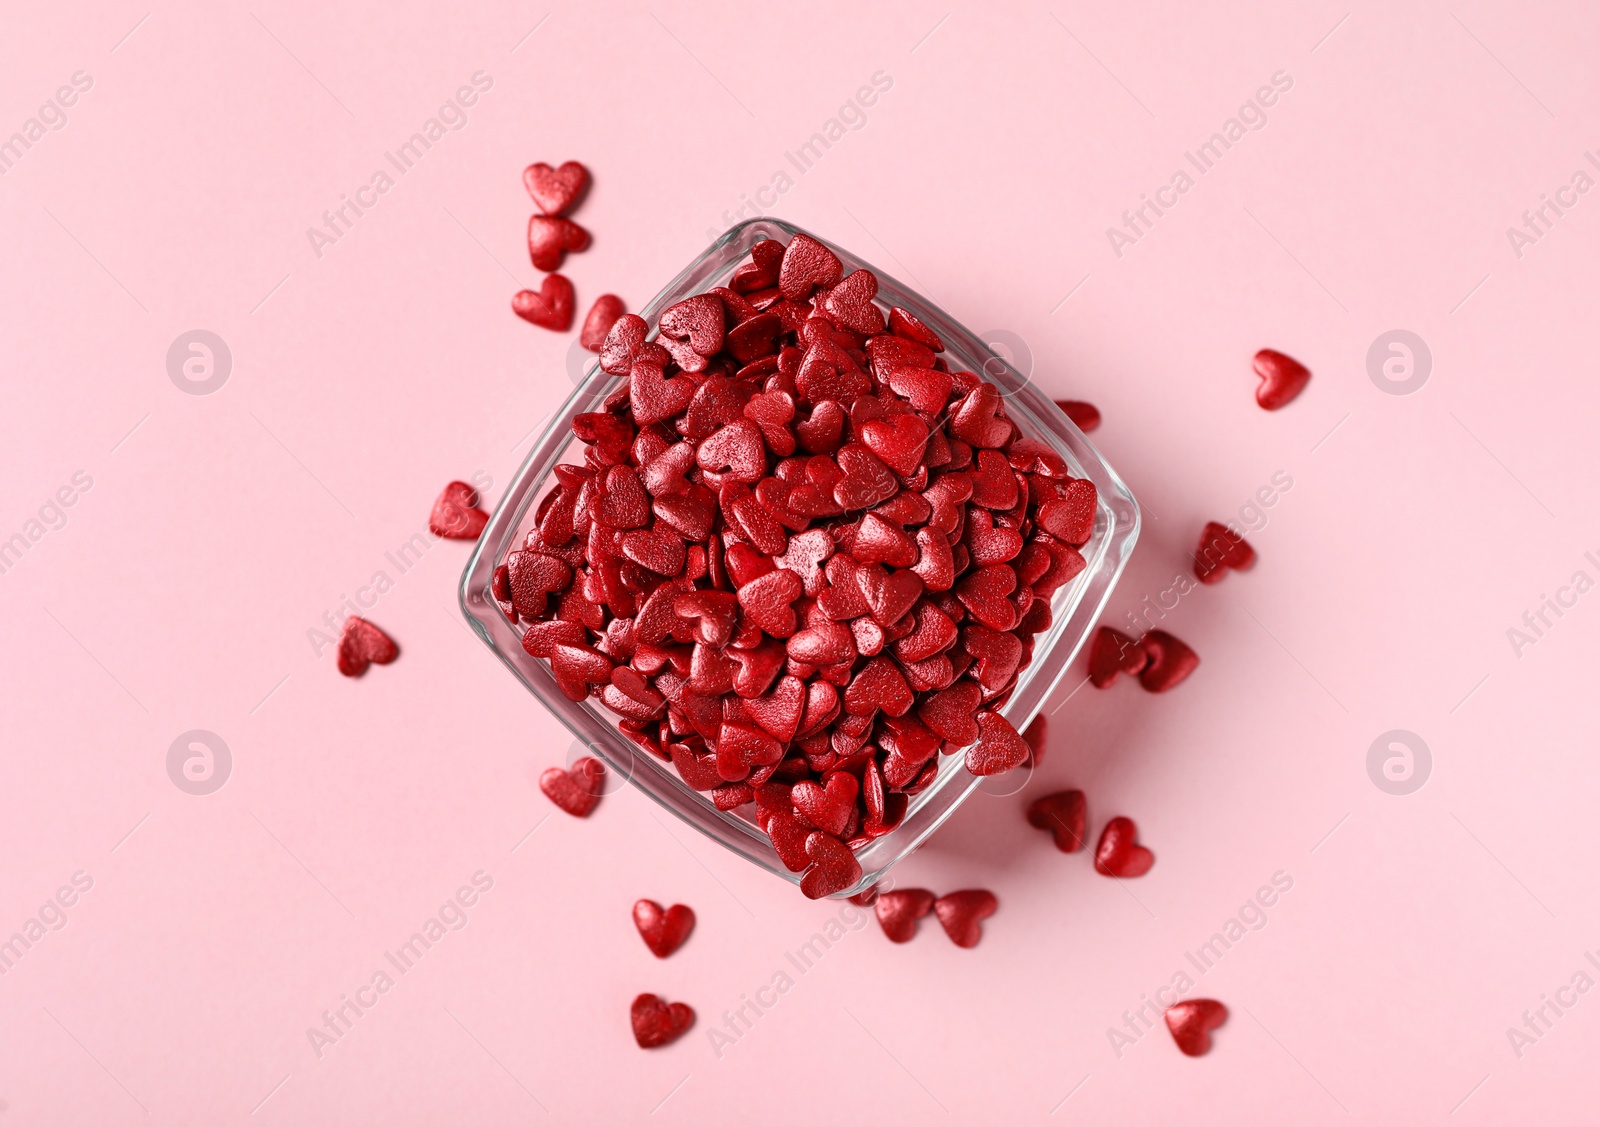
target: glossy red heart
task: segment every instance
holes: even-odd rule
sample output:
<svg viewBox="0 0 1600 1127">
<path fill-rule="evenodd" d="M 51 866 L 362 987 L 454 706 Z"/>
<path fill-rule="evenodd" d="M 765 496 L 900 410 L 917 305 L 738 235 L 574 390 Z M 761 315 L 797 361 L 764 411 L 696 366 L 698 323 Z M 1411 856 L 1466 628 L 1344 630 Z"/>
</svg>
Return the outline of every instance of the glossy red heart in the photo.
<svg viewBox="0 0 1600 1127">
<path fill-rule="evenodd" d="M 1299 395 L 1308 384 L 1311 373 L 1303 364 L 1283 353 L 1269 349 L 1264 349 L 1255 354 L 1252 365 L 1260 381 L 1256 390 L 1256 399 L 1259 406 L 1269 411 L 1280 409 Z"/>
<path fill-rule="evenodd" d="M 1023 642 L 1013 633 L 993 630 L 978 624 L 971 624 L 961 630 L 962 647 L 976 662 L 971 674 L 983 688 L 991 692 L 997 692 L 1007 687 L 1013 680 L 1023 653 Z"/>
<path fill-rule="evenodd" d="M 888 330 L 898 337 L 920 344 L 935 353 L 944 351 L 944 346 L 938 335 L 912 313 L 899 307 L 895 307 L 890 310 L 887 322 Z"/>
<path fill-rule="evenodd" d="M 1210 1033 L 1227 1021 L 1228 1011 L 1225 1005 L 1213 999 L 1193 999 L 1180 1002 L 1164 1010 L 1164 1019 L 1180 1051 L 1190 1056 L 1203 1056 L 1211 1047 Z"/>
<path fill-rule="evenodd" d="M 572 283 L 561 274 L 548 274 L 538 291 L 523 290 L 514 295 L 512 302 L 513 312 L 533 324 L 563 333 L 570 327 L 574 314 L 574 293 Z"/>
<path fill-rule="evenodd" d="M 1199 664 L 1200 659 L 1193 649 L 1176 637 L 1164 631 L 1154 630 L 1146 633 L 1138 643 L 1150 659 L 1140 675 L 1140 684 L 1149 692 L 1162 692 L 1170 690 L 1187 678 Z"/>
<path fill-rule="evenodd" d="M 781 678 L 769 694 L 744 700 L 744 706 L 751 719 L 770 735 L 785 744 L 792 742 L 801 727 L 808 694 L 807 684 L 790 674 Z M 832 692 L 832 686 L 819 682 Z"/>
<path fill-rule="evenodd" d="M 875 621 L 882 626 L 889 626 L 901 620 L 915 605 L 924 588 L 922 578 L 913 571 L 904 570 L 889 572 L 876 562 L 857 568 L 855 572 L 856 583 Z"/>
<path fill-rule="evenodd" d="M 778 284 L 784 298 L 794 302 L 804 300 L 816 286 L 831 287 L 840 280 L 843 270 L 842 262 L 831 250 L 813 238 L 802 233 L 794 235 L 781 260 Z"/>
<path fill-rule="evenodd" d="M 738 589 L 737 599 L 746 620 L 753 623 L 774 638 L 789 638 L 795 631 L 797 619 L 791 604 L 803 593 L 803 581 L 794 572 L 780 568 L 752 580 Z"/>
<path fill-rule="evenodd" d="M 854 776 L 842 771 L 836 771 L 827 776 L 825 785 L 807 779 L 795 784 L 790 796 L 794 808 L 819 828 L 835 836 L 843 835 L 854 811 L 860 786 Z"/>
<path fill-rule="evenodd" d="M 906 943 L 914 937 L 918 929 L 918 922 L 934 908 L 935 896 L 928 890 L 914 888 L 884 892 L 878 895 L 873 905 L 878 920 L 886 936 L 894 943 Z"/>
<path fill-rule="evenodd" d="M 645 943 L 658 958 L 667 958 L 686 941 L 696 922 L 694 911 L 683 904 L 675 904 L 666 909 L 651 899 L 640 899 L 633 907 L 632 914 L 635 925 Z"/>
<path fill-rule="evenodd" d="M 1100 626 L 1091 643 L 1088 666 L 1090 683 L 1099 688 L 1105 688 L 1114 682 L 1119 673 L 1139 674 L 1149 662 L 1149 654 L 1138 641 L 1108 626 Z"/>
<path fill-rule="evenodd" d="M 897 664 L 890 658 L 878 656 L 869 659 L 859 672 L 855 674 L 844 694 L 844 711 L 853 716 L 870 716 L 879 709 L 890 716 L 902 716 L 912 707 L 915 697 Z"/>
<path fill-rule="evenodd" d="M 801 879 L 802 893 L 809 899 L 820 899 L 844 890 L 860 879 L 862 869 L 850 848 L 837 838 L 822 832 L 813 832 L 806 838 L 805 852 L 813 863 Z"/>
<path fill-rule="evenodd" d="M 1016 606 L 1007 599 L 1016 588 L 1016 574 L 1009 565 L 1000 564 L 977 569 L 960 582 L 955 589 L 958 600 L 976 620 L 994 630 L 1009 631 L 1014 627 L 1018 616 Z"/>
<path fill-rule="evenodd" d="M 725 333 L 725 311 L 722 303 L 713 295 L 701 294 L 680 301 L 662 312 L 658 322 L 664 341 L 680 365 L 689 371 L 704 370 L 704 359 L 716 354 L 723 345 Z M 687 346 L 688 352 L 674 349 L 672 342 L 681 342 Z"/>
<path fill-rule="evenodd" d="M 446 538 L 476 540 L 489 519 L 489 514 L 478 508 L 478 495 L 473 487 L 461 481 L 451 481 L 444 489 L 436 500 L 430 513 L 429 526 L 434 535 Z"/>
<path fill-rule="evenodd" d="M 965 766 L 972 775 L 985 776 L 1000 773 L 1021 765 L 1029 754 L 1028 746 L 1009 721 L 996 712 L 984 711 L 977 714 L 978 741 L 966 750 Z"/>
<path fill-rule="evenodd" d="M 877 334 L 884 332 L 885 320 L 883 313 L 872 301 L 878 290 L 877 277 L 869 270 L 855 270 L 830 289 L 822 301 L 823 309 L 836 325 L 863 334 Z"/>
<path fill-rule="evenodd" d="M 902 414 L 889 419 L 876 419 L 866 422 L 861 429 L 862 442 L 882 461 L 903 478 L 913 474 L 922 461 L 930 433 L 928 425 L 916 414 Z"/>
<path fill-rule="evenodd" d="M 1098 503 L 1097 490 L 1091 482 L 1083 479 L 1073 479 L 1063 485 L 1060 497 L 1045 503 L 1039 508 L 1039 527 L 1069 545 L 1080 546 L 1086 543 L 1092 535 Z"/>
<path fill-rule="evenodd" d="M 976 715 L 982 698 L 982 690 L 975 682 L 963 680 L 944 690 L 934 693 L 918 706 L 917 715 L 928 728 L 956 747 L 964 747 L 979 738 L 981 731 Z"/>
<path fill-rule="evenodd" d="M 635 418 L 642 426 L 662 422 L 683 412 L 697 392 L 698 386 L 687 376 L 667 378 L 660 364 L 641 359 L 632 364 L 629 376 L 629 397 Z M 692 463 L 696 450 L 691 444 L 681 443 L 677 447 L 686 461 Z M 689 467 L 685 465 L 675 471 L 680 474 Z"/>
<path fill-rule="evenodd" d="M 1194 574 L 1202 583 L 1210 584 L 1220 581 L 1227 569 L 1242 570 L 1252 565 L 1256 557 L 1255 550 L 1244 538 L 1225 525 L 1217 522 L 1208 522 L 1203 529 L 1194 557 Z"/>
<path fill-rule="evenodd" d="M 998 416 L 1001 400 L 999 393 L 991 384 L 981 383 L 964 397 L 948 425 L 951 434 L 975 447 L 982 448 L 999 448 L 1011 437 L 1012 427 L 1009 421 Z"/>
<path fill-rule="evenodd" d="M 614 294 L 603 294 L 594 302 L 583 323 L 579 336 L 580 345 L 587 350 L 597 353 L 601 351 L 612 329 L 625 312 L 625 306 L 621 298 Z"/>
<path fill-rule="evenodd" d="M 590 242 L 589 233 L 581 226 L 565 218 L 540 215 L 530 217 L 527 240 L 530 258 L 535 268 L 547 272 L 559 269 L 567 252 L 585 250 Z"/>
<path fill-rule="evenodd" d="M 959 947 L 968 948 L 975 947 L 982 938 L 981 921 L 993 915 L 998 909 L 998 899 L 988 890 L 970 889 L 950 893 L 934 901 L 934 911 L 949 938 Z"/>
<path fill-rule="evenodd" d="M 1087 825 L 1087 809 L 1085 795 L 1080 790 L 1066 790 L 1042 796 L 1029 805 L 1026 816 L 1030 825 L 1051 832 L 1056 846 L 1060 851 L 1070 853 L 1082 850 L 1086 839 Z"/>
<path fill-rule="evenodd" d="M 371 663 L 388 664 L 398 656 L 398 648 L 391 638 L 379 628 L 366 620 L 356 616 L 350 616 L 345 620 L 337 652 L 337 665 L 341 674 L 350 677 L 357 677 L 363 674 Z"/>
<path fill-rule="evenodd" d="M 656 1048 L 672 1043 L 692 1026 L 696 1018 L 695 1011 L 685 1003 L 677 1002 L 669 1003 L 655 994 L 645 993 L 637 996 L 632 1003 L 630 1017 L 635 1039 L 641 1048 Z"/>
<path fill-rule="evenodd" d="M 578 161 L 566 161 L 557 169 L 544 162 L 533 163 L 524 170 L 523 179 L 526 189 L 542 213 L 557 217 L 571 208 L 586 188 L 589 178 L 586 168 Z"/>
<path fill-rule="evenodd" d="M 1154 864 L 1154 854 L 1138 842 L 1137 826 L 1130 818 L 1119 816 L 1111 819 L 1104 827 L 1095 851 L 1094 865 L 1099 874 L 1121 878 L 1131 878 L 1145 875 Z"/>
<path fill-rule="evenodd" d="M 553 767 L 543 772 L 539 780 L 540 789 L 558 808 L 575 817 L 586 817 L 598 805 L 604 780 L 604 767 L 593 757 L 581 757 L 573 762 L 569 770 Z"/>
<path fill-rule="evenodd" d="M 609 374 L 616 376 L 627 375 L 640 351 L 645 347 L 648 325 L 642 318 L 634 314 L 623 313 L 611 326 L 600 349 L 601 368 Z"/>
</svg>

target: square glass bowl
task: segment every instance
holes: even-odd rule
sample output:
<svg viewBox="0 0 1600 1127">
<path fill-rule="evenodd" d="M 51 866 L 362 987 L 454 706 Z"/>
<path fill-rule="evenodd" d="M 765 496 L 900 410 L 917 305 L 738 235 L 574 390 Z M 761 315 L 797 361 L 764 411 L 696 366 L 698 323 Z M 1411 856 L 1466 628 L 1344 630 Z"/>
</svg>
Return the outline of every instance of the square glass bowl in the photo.
<svg viewBox="0 0 1600 1127">
<path fill-rule="evenodd" d="M 520 629 L 505 621 L 489 590 L 494 569 L 533 529 L 538 502 L 555 485 L 554 466 L 565 461 L 582 463 L 582 443 L 571 432 L 575 415 L 601 410 L 604 399 L 626 379 L 603 373 L 596 357 L 578 387 L 539 437 L 480 537 L 461 579 L 460 603 L 470 625 L 516 678 L 607 766 L 692 827 L 765 870 L 798 885 L 802 875 L 788 871 L 753 818 L 753 805 L 729 813 L 717 810 L 706 793 L 691 789 L 669 764 L 644 751 L 619 731 L 616 715 L 593 699 L 574 704 L 558 688 L 546 662 L 525 653 Z M 1052 596 L 1052 627 L 1036 636 L 1032 663 L 1020 673 L 1002 713 L 1020 731 L 1032 721 L 1088 637 L 1136 542 L 1141 518 L 1136 501 L 1116 473 L 1053 401 L 948 314 L 891 276 L 838 246 L 813 234 L 840 258 L 846 271 L 868 268 L 879 278 L 878 304 L 906 308 L 941 337 L 950 369 L 977 372 L 1000 389 L 1008 415 L 1027 436 L 1044 441 L 1065 459 L 1074 476 L 1090 479 L 1099 494 L 1092 538 L 1080 550 L 1088 566 Z M 936 779 L 912 799 L 901 825 L 855 852 L 863 872 L 859 882 L 835 896 L 850 896 L 878 882 L 887 870 L 926 840 L 983 781 L 966 771 L 962 754 L 941 755 Z M 639 312 L 652 327 L 667 306 L 725 283 L 759 239 L 789 240 L 802 229 L 765 217 L 731 227 Z"/>
</svg>

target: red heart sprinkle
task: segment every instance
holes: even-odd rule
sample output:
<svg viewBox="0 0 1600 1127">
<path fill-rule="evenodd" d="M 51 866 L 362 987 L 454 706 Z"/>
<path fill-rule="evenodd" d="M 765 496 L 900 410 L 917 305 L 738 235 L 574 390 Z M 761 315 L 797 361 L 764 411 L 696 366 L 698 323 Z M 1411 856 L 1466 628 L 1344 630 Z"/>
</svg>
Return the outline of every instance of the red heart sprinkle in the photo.
<svg viewBox="0 0 1600 1127">
<path fill-rule="evenodd" d="M 539 785 L 544 794 L 556 805 L 571 816 L 582 818 L 591 813 L 599 801 L 604 778 L 604 767 L 593 757 L 580 757 L 566 770 L 554 767 L 548 769 L 540 775 Z"/>
<path fill-rule="evenodd" d="M 1062 409 L 1079 429 L 1085 433 L 1093 432 L 1101 423 L 1101 413 L 1094 405 L 1086 401 L 1068 400 L 1054 400 L 1055 404 Z"/>
<path fill-rule="evenodd" d="M 1280 409 L 1298 396 L 1308 383 L 1311 373 L 1302 363 L 1285 354 L 1269 349 L 1263 349 L 1256 354 L 1252 365 L 1260 381 L 1256 393 L 1257 404 L 1268 411 Z"/>
<path fill-rule="evenodd" d="M 1069 545 L 1080 546 L 1086 543 L 1092 534 L 1098 502 L 1097 491 L 1092 483 L 1083 479 L 1073 479 L 1063 486 L 1061 496 L 1042 505 L 1039 511 L 1039 527 Z"/>
<path fill-rule="evenodd" d="M 535 268 L 547 272 L 559 269 L 567 252 L 585 250 L 591 238 L 585 229 L 568 219 L 534 214 L 530 219 L 527 238 L 530 258 Z"/>
<path fill-rule="evenodd" d="M 477 507 L 478 495 L 473 487 L 461 481 L 451 481 L 436 499 L 430 515 L 429 526 L 434 535 L 446 538 L 476 540 L 489 519 L 489 515 Z"/>
<path fill-rule="evenodd" d="M 890 332 L 897 336 L 921 344 L 935 353 L 944 351 L 944 345 L 938 336 L 913 314 L 899 307 L 895 307 L 890 310 L 887 323 Z"/>
<path fill-rule="evenodd" d="M 1150 850 L 1139 844 L 1136 824 L 1130 818 L 1119 816 L 1111 819 L 1104 827 L 1095 851 L 1094 864 L 1096 870 L 1103 875 L 1124 878 L 1138 877 L 1148 873 L 1156 859 Z"/>
<path fill-rule="evenodd" d="M 1149 654 L 1138 641 L 1110 627 L 1100 626 L 1092 642 L 1089 657 L 1089 680 L 1096 688 L 1105 688 L 1114 682 L 1119 672 L 1138 675 L 1149 662 Z"/>
<path fill-rule="evenodd" d="M 878 286 L 877 277 L 868 270 L 856 270 L 830 289 L 823 301 L 823 309 L 837 326 L 868 335 L 882 333 L 885 327 L 884 315 L 873 302 Z"/>
<path fill-rule="evenodd" d="M 996 712 L 984 711 L 977 714 L 978 741 L 966 750 L 965 766 L 972 775 L 985 776 L 1000 773 L 1023 764 L 1029 753 L 1028 746 L 1009 721 Z"/>
<path fill-rule="evenodd" d="M 391 638 L 375 625 L 357 616 L 350 616 L 345 621 L 337 653 L 337 665 L 341 674 L 350 677 L 357 677 L 363 674 L 371 663 L 388 664 L 398 656 L 398 648 Z"/>
<path fill-rule="evenodd" d="M 738 589 L 737 599 L 747 621 L 753 622 L 773 638 L 786 639 L 795 632 L 797 620 L 791 605 L 803 593 L 803 583 L 799 576 L 786 569 L 777 569 L 750 581 Z"/>
<path fill-rule="evenodd" d="M 1188 1056 L 1202 1056 L 1211 1048 L 1210 1032 L 1219 1027 L 1227 1020 L 1228 1011 L 1225 1005 L 1213 999 L 1192 999 L 1177 1003 L 1164 1011 L 1164 1019 L 1180 1050 Z"/>
<path fill-rule="evenodd" d="M 1161 630 L 1154 630 L 1144 634 L 1139 643 L 1149 658 L 1149 662 L 1140 674 L 1140 683 L 1149 692 L 1162 692 L 1170 690 L 1189 676 L 1199 664 L 1199 657 L 1192 648 L 1171 634 Z"/>
<path fill-rule="evenodd" d="M 658 958 L 666 958 L 683 945 L 697 921 L 693 910 L 682 904 L 675 904 L 666 910 L 658 903 L 649 899 L 641 899 L 634 904 L 632 912 L 634 923 L 645 943 Z"/>
<path fill-rule="evenodd" d="M 997 912 L 998 901 L 990 891 L 978 889 L 970 889 L 950 893 L 934 901 L 934 912 L 949 937 L 957 946 L 965 948 L 975 947 L 982 938 L 981 921 Z"/>
<path fill-rule="evenodd" d="M 632 1003 L 630 1015 L 634 1036 L 640 1047 L 648 1049 L 666 1045 L 677 1039 L 692 1026 L 696 1018 L 695 1011 L 685 1003 L 677 1002 L 669 1003 L 655 994 L 644 993 L 637 996 Z"/>
<path fill-rule="evenodd" d="M 791 675 L 782 677 L 768 695 L 745 699 L 744 706 L 750 717 L 766 732 L 784 744 L 792 742 L 801 727 L 809 689 L 800 679 Z M 833 691 L 825 682 L 815 683 Z"/>
<path fill-rule="evenodd" d="M 868 421 L 861 429 L 862 442 L 887 465 L 902 477 L 910 476 L 921 463 L 930 433 L 928 425 L 916 414 L 903 414 L 893 418 Z"/>
<path fill-rule="evenodd" d="M 611 326 L 600 349 L 601 365 L 603 370 L 614 376 L 627 375 L 640 351 L 645 347 L 648 325 L 642 318 L 634 314 L 623 313 Z"/>
<path fill-rule="evenodd" d="M 1194 558 L 1194 574 L 1202 583 L 1211 584 L 1220 580 L 1228 569 L 1242 570 L 1249 567 L 1256 558 L 1255 550 L 1244 538 L 1225 525 L 1215 522 L 1208 522 L 1203 529 Z"/>
<path fill-rule="evenodd" d="M 805 852 L 814 864 L 802 876 L 801 890 L 808 899 L 820 899 L 844 890 L 860 879 L 862 870 L 852 851 L 837 838 L 819 831 L 811 833 L 806 839 Z"/>
<path fill-rule="evenodd" d="M 782 257 L 778 284 L 784 297 L 791 301 L 804 300 L 815 286 L 831 287 L 840 280 L 843 270 L 842 263 L 834 253 L 818 241 L 804 234 L 796 234 L 789 244 Z"/>
<path fill-rule="evenodd" d="M 580 345 L 587 350 L 598 353 L 602 350 L 610 332 L 625 312 L 625 306 L 621 298 L 613 294 L 602 294 L 595 302 L 584 320 L 580 333 Z"/>
<path fill-rule="evenodd" d="M 513 312 L 533 324 L 563 333 L 570 327 L 574 313 L 574 293 L 572 283 L 561 274 L 550 274 L 544 280 L 539 291 L 523 290 L 514 295 L 512 302 Z"/>
<path fill-rule="evenodd" d="M 716 354 L 724 344 L 725 326 L 725 312 L 722 304 L 714 295 L 700 294 L 681 301 L 663 311 L 658 322 L 663 337 L 670 341 L 680 341 L 687 344 L 693 356 L 707 358 Z M 701 362 L 697 368 L 684 363 L 684 355 L 674 351 L 674 357 L 685 370 L 702 370 L 705 365 Z"/>
<path fill-rule="evenodd" d="M 894 943 L 906 943 L 914 937 L 918 929 L 918 922 L 934 908 L 935 898 L 929 890 L 912 888 L 881 893 L 873 904 L 877 918 L 886 936 Z"/>
<path fill-rule="evenodd" d="M 523 179 L 526 189 L 542 213 L 552 216 L 559 216 L 571 208 L 586 188 L 589 179 L 587 169 L 578 161 L 566 161 L 557 169 L 543 162 L 531 164 L 524 170 Z"/>
<path fill-rule="evenodd" d="M 1026 816 L 1029 824 L 1037 828 L 1050 831 L 1053 835 L 1056 846 L 1060 851 L 1070 853 L 1080 851 L 1085 843 L 1087 828 L 1087 808 L 1084 793 L 1078 790 L 1067 790 L 1042 796 L 1029 805 Z"/>
<path fill-rule="evenodd" d="M 927 727 L 942 738 L 957 747 L 964 747 L 979 738 L 981 731 L 976 715 L 982 696 L 982 690 L 974 681 L 962 681 L 947 689 L 934 693 L 918 707 L 918 716 Z"/>
<path fill-rule="evenodd" d="M 837 837 L 843 834 L 855 809 L 859 786 L 854 776 L 842 771 L 836 771 L 828 775 L 824 786 L 808 779 L 795 784 L 791 794 L 794 809 L 823 830 Z"/>
</svg>

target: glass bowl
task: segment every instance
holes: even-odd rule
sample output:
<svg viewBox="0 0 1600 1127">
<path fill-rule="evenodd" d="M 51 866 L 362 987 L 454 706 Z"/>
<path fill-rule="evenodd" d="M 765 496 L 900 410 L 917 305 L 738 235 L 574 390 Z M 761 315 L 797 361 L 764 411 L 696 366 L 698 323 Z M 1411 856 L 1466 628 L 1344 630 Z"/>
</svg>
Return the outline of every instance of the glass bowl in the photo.
<svg viewBox="0 0 1600 1127">
<path fill-rule="evenodd" d="M 578 387 L 543 430 L 480 537 L 461 579 L 460 604 L 469 624 L 507 668 L 602 762 L 686 823 L 757 866 L 798 885 L 802 875 L 788 871 L 751 815 L 752 807 L 726 813 L 681 780 L 672 766 L 643 751 L 617 729 L 617 716 L 593 699 L 574 704 L 559 690 L 546 662 L 531 656 L 521 646 L 521 631 L 501 615 L 490 592 L 493 571 L 534 526 L 537 503 L 555 483 L 553 468 L 562 461 L 582 462 L 582 445 L 570 428 L 575 415 L 599 410 L 607 395 L 626 379 L 604 373 L 595 358 Z M 1074 476 L 1088 478 L 1098 490 L 1098 509 L 1091 538 L 1080 550 L 1088 566 L 1052 597 L 1052 627 L 1036 636 L 1032 663 L 1020 672 L 1002 714 L 1021 732 L 1034 718 L 1091 632 L 1135 545 L 1141 521 L 1137 502 L 1116 473 L 1053 401 L 944 311 L 890 275 L 840 247 L 813 234 L 839 257 L 847 271 L 865 267 L 878 276 L 878 304 L 906 308 L 941 337 L 951 369 L 977 372 L 996 385 L 1004 397 L 1007 414 L 1026 435 L 1044 441 L 1066 460 Z M 901 825 L 855 851 L 863 873 L 856 884 L 834 895 L 843 898 L 868 888 L 930 836 L 983 781 L 966 771 L 962 754 L 940 756 L 937 778 L 911 801 Z M 803 229 L 764 217 L 732 226 L 639 312 L 653 327 L 662 310 L 685 298 L 725 283 L 756 242 L 767 237 L 786 242 Z"/>
</svg>

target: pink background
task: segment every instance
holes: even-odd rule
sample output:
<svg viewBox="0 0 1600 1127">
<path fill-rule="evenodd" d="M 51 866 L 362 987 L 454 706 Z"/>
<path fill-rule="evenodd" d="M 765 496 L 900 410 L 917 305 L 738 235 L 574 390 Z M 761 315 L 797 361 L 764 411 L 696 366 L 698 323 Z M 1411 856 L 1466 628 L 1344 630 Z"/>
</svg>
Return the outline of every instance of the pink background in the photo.
<svg viewBox="0 0 1600 1127">
<path fill-rule="evenodd" d="M 23 125 L 78 70 L 94 84 L 0 180 L 6 409 L 0 419 L 1 539 L 20 531 L 79 470 L 93 483 L 0 580 L 6 779 L 0 795 L 0 940 L 81 870 L 94 884 L 0 979 L 0 1124 L 848 1121 L 1488 1123 L 1588 1118 L 1600 995 L 1578 1000 L 1520 1059 L 1506 1035 L 1600 947 L 1592 678 L 1600 595 L 1585 596 L 1519 657 L 1506 633 L 1597 554 L 1593 309 L 1599 198 L 1586 195 L 1518 258 L 1505 232 L 1577 171 L 1595 143 L 1597 13 L 1576 4 L 1127 4 L 830 6 L 804 16 L 752 6 L 300 5 L 13 5 L 0 81 L 0 138 Z M 1022 794 L 979 794 L 897 875 L 902 885 L 992 888 L 1002 903 L 977 950 L 957 950 L 930 920 L 912 945 L 892 947 L 869 918 L 802 977 L 785 958 L 838 913 L 702 840 L 626 789 L 582 823 L 552 811 L 532 781 L 571 741 L 469 634 L 454 603 L 467 545 L 439 541 L 403 576 L 384 557 L 418 532 L 441 485 L 481 472 L 497 500 L 541 419 L 567 394 L 570 340 L 516 320 L 507 302 L 536 276 L 525 257 L 525 163 L 580 158 L 596 181 L 577 218 L 596 240 L 566 264 L 582 309 L 608 289 L 641 306 L 878 71 L 893 85 L 769 211 L 829 236 L 925 291 L 968 325 L 1021 338 L 1041 387 L 1096 402 L 1107 420 L 1094 438 L 1145 506 L 1146 526 L 1108 621 L 1170 585 L 1207 518 L 1251 523 L 1260 565 L 1181 599 L 1164 622 L 1204 657 L 1192 681 L 1160 698 L 1129 685 L 1057 697 L 1049 758 Z M 1233 1008 L 1209 1058 L 1185 1059 L 1162 1030 L 1116 1052 L 1108 1034 L 1280 870 L 1294 885 L 1193 989 Z M 1131 814 L 1159 859 L 1149 876 L 1118 886 L 1023 823 L 1029 797 L 1071 784 L 1088 791 L 1092 819 Z M 494 882 L 453 931 L 319 1059 L 306 1034 L 479 869 Z M 1114 255 L 1106 234 L 1279 70 L 1293 88 L 1138 244 Z M 478 70 L 494 83 L 447 135 L 319 260 L 305 235 Z M 400 661 L 351 683 L 307 634 L 383 569 L 395 582 L 368 613 L 404 647 Z M 232 750 L 232 777 L 213 795 L 184 794 L 167 775 L 167 746 L 188 729 L 215 731 Z M 1368 745 L 1391 728 L 1416 732 L 1432 750 L 1432 777 L 1413 795 L 1385 794 L 1367 774 Z M 234 367 L 215 395 L 182 394 L 165 370 L 168 345 L 194 327 L 226 339 Z M 1384 395 L 1367 375 L 1368 346 L 1395 327 L 1427 340 L 1434 369 L 1416 395 Z M 641 1053 L 627 1032 L 627 1002 L 647 989 L 696 1006 L 700 1024 L 671 1048 Z M 1264 345 L 1292 352 L 1316 372 L 1308 392 L 1275 415 L 1254 406 L 1250 355 Z M 628 921 L 639 896 L 693 905 L 699 928 L 670 961 L 652 958 Z M 797 981 L 720 1059 L 707 1032 L 781 970 Z M 1259 521 L 1240 511 L 1279 470 L 1294 481 Z"/>
</svg>

